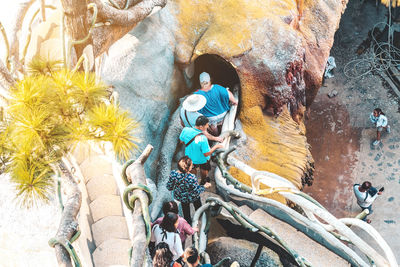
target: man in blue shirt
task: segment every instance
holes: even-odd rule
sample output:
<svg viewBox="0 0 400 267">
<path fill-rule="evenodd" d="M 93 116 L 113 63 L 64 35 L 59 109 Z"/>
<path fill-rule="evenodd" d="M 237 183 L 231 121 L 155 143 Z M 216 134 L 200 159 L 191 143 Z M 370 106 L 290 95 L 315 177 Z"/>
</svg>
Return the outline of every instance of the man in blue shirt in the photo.
<svg viewBox="0 0 400 267">
<path fill-rule="evenodd" d="M 201 88 L 194 93 L 202 95 L 206 98 L 206 104 L 199 112 L 205 116 L 210 120 L 210 130 L 213 135 L 218 135 L 218 130 L 217 126 L 222 124 L 225 115 L 230 108 L 229 103 L 231 103 L 236 106 L 238 103 L 234 96 L 228 89 L 216 84 L 211 84 L 211 79 L 209 74 L 205 72 L 200 74 L 199 81 L 200 79 Z"/>
<path fill-rule="evenodd" d="M 215 145 L 211 148 L 210 148 L 207 137 L 202 133 L 207 130 L 209 126 L 209 122 L 208 118 L 204 116 L 197 117 L 195 128 L 188 127 L 184 127 L 181 133 L 179 138 L 185 145 L 185 154 L 191 159 L 193 163 L 195 168 L 193 170 L 200 168 L 201 180 L 201 184 L 204 184 L 209 181 L 208 173 L 211 168 L 210 161 L 210 156 L 215 150 L 219 148 L 223 148 L 222 144 Z"/>
</svg>

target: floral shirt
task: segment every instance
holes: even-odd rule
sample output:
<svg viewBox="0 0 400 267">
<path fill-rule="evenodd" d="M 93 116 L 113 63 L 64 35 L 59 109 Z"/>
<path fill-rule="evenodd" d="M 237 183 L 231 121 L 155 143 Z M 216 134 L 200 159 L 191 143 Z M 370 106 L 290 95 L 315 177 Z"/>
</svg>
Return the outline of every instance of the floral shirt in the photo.
<svg viewBox="0 0 400 267">
<path fill-rule="evenodd" d="M 195 201 L 199 198 L 201 193 L 205 191 L 204 186 L 199 185 L 198 181 L 195 175 L 190 173 L 182 173 L 173 169 L 170 174 L 169 179 L 167 184 L 167 188 L 169 191 L 173 191 L 174 198 L 179 201 L 183 203 L 190 203 Z"/>
</svg>

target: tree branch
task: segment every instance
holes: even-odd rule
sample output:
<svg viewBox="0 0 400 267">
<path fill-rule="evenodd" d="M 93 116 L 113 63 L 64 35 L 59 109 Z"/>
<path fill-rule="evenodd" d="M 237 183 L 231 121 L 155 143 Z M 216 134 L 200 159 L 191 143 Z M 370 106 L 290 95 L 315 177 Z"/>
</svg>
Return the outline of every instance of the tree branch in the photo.
<svg viewBox="0 0 400 267">
<path fill-rule="evenodd" d="M 4 87 L 2 88 L 0 88 L 0 94 L 3 98 L 8 99 L 9 99 L 9 97 L 8 93 L 10 88 L 14 85 L 15 81 L 11 74 L 2 61 L 0 59 L 0 86 Z"/>
<path fill-rule="evenodd" d="M 12 33 L 11 40 L 10 56 L 14 61 L 18 63 L 19 61 L 19 38 L 20 34 L 23 24 L 24 19 L 29 9 L 35 1 L 36 0 L 29 0 L 19 4 L 21 5 L 20 6 L 18 11 L 16 19 L 15 20 L 15 24 Z"/>
<path fill-rule="evenodd" d="M 98 11 L 98 22 L 107 22 L 111 23 L 111 26 L 102 26 L 94 28 L 93 31 L 94 56 L 96 57 L 104 52 L 115 42 L 130 31 L 141 21 L 151 14 L 151 13 L 155 7 L 164 7 L 168 0 L 145 0 L 125 10 L 115 8 L 109 5 L 105 4 L 100 0 L 92 0 L 97 5 Z"/>
<path fill-rule="evenodd" d="M 76 218 L 79 212 L 81 205 L 82 198 L 81 193 L 75 180 L 65 163 L 62 161 L 58 161 L 58 166 L 62 173 L 63 181 L 66 181 L 66 187 L 68 190 L 68 198 L 65 203 L 59 227 L 55 237 L 56 240 L 63 242 L 66 240 L 70 240 L 78 230 L 78 223 Z M 55 247 L 57 260 L 59 266 L 72 266 L 70 255 L 67 251 L 62 245 L 56 244 Z"/>
<path fill-rule="evenodd" d="M 99 18 L 110 22 L 111 24 L 116 26 L 133 27 L 139 22 L 146 18 L 152 11 L 156 7 L 163 7 L 167 4 L 167 0 L 145 0 L 125 10 L 115 8 L 109 5 L 105 4 L 100 0 L 92 0 L 97 6 L 99 14 Z"/>
</svg>

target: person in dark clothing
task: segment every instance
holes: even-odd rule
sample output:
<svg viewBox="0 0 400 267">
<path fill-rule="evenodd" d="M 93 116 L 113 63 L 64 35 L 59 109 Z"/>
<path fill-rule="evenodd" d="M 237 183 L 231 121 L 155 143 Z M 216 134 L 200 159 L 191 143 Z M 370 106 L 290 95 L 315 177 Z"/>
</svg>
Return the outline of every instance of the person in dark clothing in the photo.
<svg viewBox="0 0 400 267">
<path fill-rule="evenodd" d="M 209 188 L 211 184 L 207 182 L 203 186 L 199 184 L 196 176 L 190 172 L 193 168 L 193 164 L 191 159 L 187 156 L 183 156 L 178 162 L 178 170 L 172 170 L 167 184 L 167 189 L 172 191 L 175 199 L 181 202 L 183 214 L 186 221 L 187 221 L 190 225 L 192 221 L 190 213 L 190 204 L 192 203 L 196 210 L 201 206 L 200 194 L 205 191 L 205 188 Z"/>
<path fill-rule="evenodd" d="M 200 262 L 200 256 L 197 249 L 194 247 L 190 247 L 186 249 L 184 253 L 184 262 L 186 262 L 188 266 L 189 267 L 212 267 L 212 265 L 210 264 L 205 264 L 201 265 Z"/>
</svg>

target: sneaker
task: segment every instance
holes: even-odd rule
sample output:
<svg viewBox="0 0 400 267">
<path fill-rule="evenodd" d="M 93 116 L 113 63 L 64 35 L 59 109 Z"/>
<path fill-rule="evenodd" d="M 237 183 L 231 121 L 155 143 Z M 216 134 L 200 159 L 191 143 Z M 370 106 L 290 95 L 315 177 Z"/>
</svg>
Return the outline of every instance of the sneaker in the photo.
<svg viewBox="0 0 400 267">
<path fill-rule="evenodd" d="M 375 146 L 379 145 L 381 141 L 379 140 L 375 140 L 373 143 L 374 147 Z"/>
<path fill-rule="evenodd" d="M 391 130 L 389 125 L 387 125 L 386 129 L 387 133 L 390 133 Z"/>
</svg>

